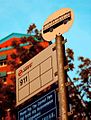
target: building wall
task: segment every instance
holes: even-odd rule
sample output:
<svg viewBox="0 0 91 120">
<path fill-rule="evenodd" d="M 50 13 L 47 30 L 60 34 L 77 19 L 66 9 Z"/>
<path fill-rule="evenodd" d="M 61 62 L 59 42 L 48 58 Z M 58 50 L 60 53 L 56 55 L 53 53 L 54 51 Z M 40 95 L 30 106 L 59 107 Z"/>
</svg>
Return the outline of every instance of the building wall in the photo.
<svg viewBox="0 0 91 120">
<path fill-rule="evenodd" d="M 14 48 L 12 48 L 11 44 L 13 43 L 11 42 L 15 40 L 18 41 L 19 45 L 21 43 L 20 40 L 20 38 L 25 36 L 26 37 L 25 33 L 24 35 L 22 34 L 14 34 L 16 33 L 12 34 L 6 37 L 2 40 L 0 42 L 0 77 L 3 81 L 4 82 L 8 84 L 13 84 L 11 78 L 12 77 L 14 77 L 15 73 L 15 71 L 11 69 L 11 65 L 8 65 L 7 62 L 8 61 L 12 59 L 11 56 L 12 53 L 16 52 Z M 45 41 L 43 42 L 38 43 L 43 47 L 46 48 L 49 44 L 49 43 Z M 27 46 L 23 46 L 26 48 L 30 47 L 29 46 L 28 44 Z"/>
<path fill-rule="evenodd" d="M 21 43 L 20 40 L 20 38 L 25 36 L 26 35 L 23 36 L 23 34 L 14 34 L 16 33 L 12 34 L 6 37 L 2 40 L 0 42 L 1 42 L 0 47 L 0 77 L 4 83 L 11 84 L 13 84 L 11 78 L 14 77 L 15 73 L 15 71 L 13 70 L 11 70 L 11 66 L 7 64 L 8 61 L 12 59 L 11 56 L 11 54 L 15 52 L 15 49 L 11 47 L 12 41 L 16 40 L 17 41 L 19 42 L 17 43 Z M 26 46 L 27 48 L 29 47 L 27 46 Z"/>
<path fill-rule="evenodd" d="M 1 47 L 0 52 L 0 59 L 1 57 L 0 62 L 0 74 L 1 72 L 0 77 L 3 81 L 3 82 L 7 82 L 7 84 L 12 84 L 11 76 L 12 77 L 13 77 L 15 73 L 15 71 L 11 70 L 10 64 L 9 66 L 7 63 L 7 61 L 11 60 L 11 56 L 10 56 L 14 51 L 15 53 L 15 49 L 11 48 L 8 47 L 11 47 L 11 44 L 13 40 L 15 40 L 19 41 L 21 39 L 19 38 L 12 38 L 6 41 L 1 44 L 0 45 L 0 49 Z M 5 58 L 2 56 L 7 56 Z"/>
</svg>

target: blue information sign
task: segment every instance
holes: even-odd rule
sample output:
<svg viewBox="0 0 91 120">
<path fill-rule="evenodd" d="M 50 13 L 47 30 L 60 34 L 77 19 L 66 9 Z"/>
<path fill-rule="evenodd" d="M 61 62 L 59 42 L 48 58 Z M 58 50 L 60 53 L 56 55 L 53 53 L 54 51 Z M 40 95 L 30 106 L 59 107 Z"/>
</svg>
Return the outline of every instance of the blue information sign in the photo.
<svg viewBox="0 0 91 120">
<path fill-rule="evenodd" d="M 57 116 L 57 104 L 56 95 L 56 91 L 54 90 L 50 92 L 44 96 L 40 98 L 36 101 L 28 105 L 22 109 L 18 111 L 18 120 L 56 120 Z"/>
</svg>

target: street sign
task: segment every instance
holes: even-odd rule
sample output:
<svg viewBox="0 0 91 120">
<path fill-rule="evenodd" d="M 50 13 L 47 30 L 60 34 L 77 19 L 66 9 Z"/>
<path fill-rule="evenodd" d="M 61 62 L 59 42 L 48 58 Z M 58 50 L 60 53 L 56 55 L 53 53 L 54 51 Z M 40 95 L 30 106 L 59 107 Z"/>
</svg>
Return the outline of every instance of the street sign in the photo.
<svg viewBox="0 0 91 120">
<path fill-rule="evenodd" d="M 53 40 L 56 36 L 57 35 L 59 35 L 60 33 L 60 35 L 68 31 L 69 29 L 72 25 L 74 19 L 74 15 L 72 10 L 69 8 L 64 8 L 62 9 L 61 9 L 57 11 L 48 17 L 43 26 L 42 30 L 42 34 L 43 38 L 47 41 L 49 41 Z"/>
<path fill-rule="evenodd" d="M 24 107 L 18 111 L 18 120 L 56 120 L 57 118 L 57 111 L 58 113 L 57 109 L 58 110 L 57 108 L 58 104 L 57 106 L 58 102 L 57 97 L 57 92 L 54 90 L 47 93 L 48 94 L 43 95 L 34 102 L 30 103 L 32 102 L 29 103 Z"/>
<path fill-rule="evenodd" d="M 41 52 L 26 63 L 16 70 L 16 104 L 17 106 L 23 103 L 27 100 L 34 96 L 35 95 L 49 86 L 58 80 L 58 76 L 56 75 L 57 71 L 57 65 L 56 54 L 55 43 L 51 45 L 45 49 Z"/>
</svg>

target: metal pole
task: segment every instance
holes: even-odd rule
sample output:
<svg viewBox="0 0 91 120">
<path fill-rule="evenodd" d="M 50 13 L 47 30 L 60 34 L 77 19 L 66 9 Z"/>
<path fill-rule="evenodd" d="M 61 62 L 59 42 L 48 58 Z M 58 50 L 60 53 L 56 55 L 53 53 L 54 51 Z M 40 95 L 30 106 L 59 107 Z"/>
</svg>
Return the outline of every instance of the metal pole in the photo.
<svg viewBox="0 0 91 120">
<path fill-rule="evenodd" d="M 62 42 L 64 39 L 62 36 L 63 35 L 58 35 L 60 36 L 56 35 L 56 44 L 57 58 L 58 72 L 58 84 L 59 88 L 58 86 L 59 92 L 58 92 L 59 106 L 59 120 L 68 120 L 68 118 L 67 111 L 68 113 L 67 108 L 67 104 L 66 89 L 65 82 L 66 80 L 64 66 L 64 54 Z"/>
</svg>

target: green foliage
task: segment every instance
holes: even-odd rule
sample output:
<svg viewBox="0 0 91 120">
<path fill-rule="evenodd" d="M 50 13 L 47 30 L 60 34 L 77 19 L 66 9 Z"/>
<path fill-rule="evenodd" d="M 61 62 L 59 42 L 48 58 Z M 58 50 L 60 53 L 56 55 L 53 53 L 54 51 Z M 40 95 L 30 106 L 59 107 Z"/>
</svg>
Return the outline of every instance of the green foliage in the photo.
<svg viewBox="0 0 91 120">
<path fill-rule="evenodd" d="M 27 31 L 27 33 L 31 33 L 33 30 L 34 28 L 35 30 L 36 26 L 37 25 L 34 24 L 30 25 Z"/>
<path fill-rule="evenodd" d="M 78 67 L 78 72 L 77 70 L 78 77 L 74 77 L 72 81 L 73 84 L 68 87 L 69 93 L 70 104 L 71 104 L 73 111 L 74 109 L 74 113 L 72 119 L 73 120 L 84 120 L 82 119 L 86 120 L 86 116 L 88 119 L 89 120 L 91 119 L 91 107 L 89 106 L 91 103 L 91 60 L 88 58 L 86 58 L 82 56 L 77 59 L 81 62 L 80 63 Z M 74 62 L 73 64 L 74 58 L 74 54 L 73 50 L 68 48 L 66 51 L 66 59 L 67 63 L 69 66 L 69 67 L 67 71 L 73 70 L 74 68 Z M 78 80 L 78 84 L 75 84 L 74 86 L 75 81 L 76 83 Z M 85 101 L 84 99 L 85 96 Z M 89 98 L 89 102 L 88 100 Z"/>
<path fill-rule="evenodd" d="M 68 48 L 66 50 L 66 62 L 69 66 L 68 71 L 71 71 L 69 70 L 73 71 L 74 67 L 73 60 L 74 62 L 74 53 L 72 49 Z"/>
<path fill-rule="evenodd" d="M 78 77 L 76 78 L 74 78 L 74 80 L 78 79 L 78 80 L 82 81 L 78 83 L 80 84 L 78 85 L 79 89 L 82 94 L 82 97 L 87 96 L 88 99 L 91 100 L 91 60 L 88 58 L 82 57 L 82 56 L 77 59 L 80 60 L 80 65 L 78 67 L 78 72 L 77 70 Z"/>
</svg>

